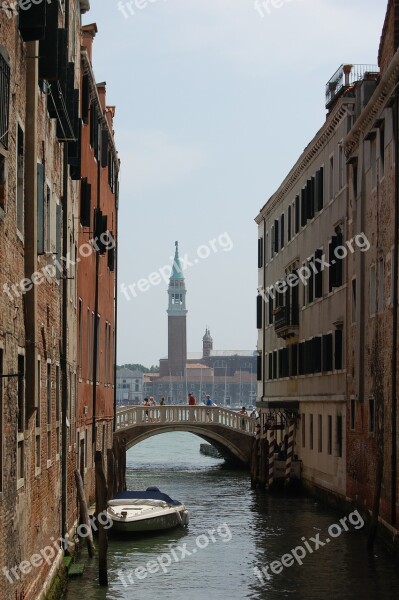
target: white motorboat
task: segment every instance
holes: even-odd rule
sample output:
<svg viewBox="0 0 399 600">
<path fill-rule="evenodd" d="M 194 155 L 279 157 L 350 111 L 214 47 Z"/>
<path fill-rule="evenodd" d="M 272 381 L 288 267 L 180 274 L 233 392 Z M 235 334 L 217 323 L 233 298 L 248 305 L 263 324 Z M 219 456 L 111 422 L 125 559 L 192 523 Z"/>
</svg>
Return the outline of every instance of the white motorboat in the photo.
<svg viewBox="0 0 399 600">
<path fill-rule="evenodd" d="M 171 498 L 155 487 L 151 487 L 144 491 L 129 491 L 118 493 L 108 503 L 107 511 L 108 517 L 113 523 L 112 529 L 117 532 L 130 533 L 148 532 L 159 531 L 169 529 L 179 526 L 186 527 L 189 521 L 189 514 L 184 504 Z"/>
</svg>

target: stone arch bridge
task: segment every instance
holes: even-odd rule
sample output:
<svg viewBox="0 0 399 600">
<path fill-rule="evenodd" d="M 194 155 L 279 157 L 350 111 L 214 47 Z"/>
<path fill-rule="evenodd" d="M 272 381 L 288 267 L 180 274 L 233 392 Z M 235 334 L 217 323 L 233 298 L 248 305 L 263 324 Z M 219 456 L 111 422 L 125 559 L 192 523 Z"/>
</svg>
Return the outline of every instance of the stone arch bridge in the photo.
<svg viewBox="0 0 399 600">
<path fill-rule="evenodd" d="M 178 431 L 190 432 L 200 437 L 217 448 L 221 455 L 227 460 L 245 466 L 249 465 L 253 440 L 255 435 L 256 423 L 254 418 L 243 416 L 229 409 L 217 407 L 178 405 L 152 407 L 134 406 L 118 410 L 116 420 L 116 431 L 114 435 L 124 441 L 127 449 L 150 437 L 163 433 Z"/>
</svg>

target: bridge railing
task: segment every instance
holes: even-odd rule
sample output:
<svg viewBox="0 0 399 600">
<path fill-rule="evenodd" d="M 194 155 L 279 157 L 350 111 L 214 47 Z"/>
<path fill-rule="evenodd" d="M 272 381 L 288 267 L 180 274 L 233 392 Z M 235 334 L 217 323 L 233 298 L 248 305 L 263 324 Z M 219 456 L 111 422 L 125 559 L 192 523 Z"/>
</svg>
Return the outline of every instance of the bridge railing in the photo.
<svg viewBox="0 0 399 600">
<path fill-rule="evenodd" d="M 182 405 L 168 405 L 166 406 L 149 407 L 143 406 L 134 406 L 122 409 L 117 412 L 116 421 L 117 430 L 125 429 L 136 425 L 140 425 L 160 423 L 170 424 L 175 423 L 197 423 L 221 425 L 237 430 L 240 430 L 254 435 L 256 426 L 256 420 L 252 417 L 240 415 L 240 414 L 231 410 L 219 407 L 196 406 Z"/>
</svg>

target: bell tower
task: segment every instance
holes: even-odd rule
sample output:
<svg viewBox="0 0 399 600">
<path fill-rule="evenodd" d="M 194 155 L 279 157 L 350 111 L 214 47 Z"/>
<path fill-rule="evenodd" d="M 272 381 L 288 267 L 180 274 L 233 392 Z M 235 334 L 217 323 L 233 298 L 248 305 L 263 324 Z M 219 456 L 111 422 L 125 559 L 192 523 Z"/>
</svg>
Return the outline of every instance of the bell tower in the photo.
<svg viewBox="0 0 399 600">
<path fill-rule="evenodd" d="M 213 349 L 213 340 L 210 334 L 210 331 L 207 327 L 206 330 L 204 337 L 203 335 L 203 358 L 209 358 Z"/>
<path fill-rule="evenodd" d="M 168 296 L 169 300 L 168 309 L 168 370 L 170 375 L 184 376 L 185 374 L 187 359 L 187 348 L 186 317 L 187 313 L 186 306 L 186 290 L 184 277 L 179 255 L 178 241 L 175 241 L 175 254 L 168 289 Z"/>
</svg>

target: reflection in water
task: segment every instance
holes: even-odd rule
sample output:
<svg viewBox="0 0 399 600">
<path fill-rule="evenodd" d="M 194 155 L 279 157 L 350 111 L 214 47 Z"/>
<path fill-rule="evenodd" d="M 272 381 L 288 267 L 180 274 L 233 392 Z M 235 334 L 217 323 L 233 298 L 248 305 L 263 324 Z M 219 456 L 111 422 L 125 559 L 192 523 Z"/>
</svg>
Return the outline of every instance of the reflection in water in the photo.
<svg viewBox="0 0 399 600">
<path fill-rule="evenodd" d="M 144 489 L 151 485 L 184 502 L 190 511 L 190 524 L 187 530 L 176 529 L 160 535 L 130 539 L 111 537 L 109 548 L 109 589 L 98 589 L 96 563 L 88 563 L 84 578 L 70 582 L 66 599 L 102 600 L 135 598 L 151 600 L 161 592 L 163 600 L 209 600 L 229 598 L 233 600 L 278 600 L 286 598 L 297 600 L 391 600 L 399 598 L 399 579 L 392 561 L 381 549 L 370 559 L 365 551 L 365 536 L 362 530 L 356 531 L 352 528 L 316 551 L 307 554 L 301 566 L 295 563 L 277 575 L 268 570 L 272 577 L 261 582 L 254 572 L 254 567 L 263 568 L 305 542 L 316 537 L 323 541 L 328 537 L 327 529 L 346 515 L 322 507 L 312 499 L 269 496 L 265 493 L 251 491 L 248 473 L 224 469 L 222 461 L 202 456 L 199 452 L 200 439 L 186 433 L 172 433 L 154 437 L 131 449 L 128 454 L 127 481 L 129 489 Z M 166 574 L 159 568 L 157 572 L 138 571 L 144 577 L 140 580 L 136 575 L 138 569 L 166 554 L 173 557 L 173 548 L 178 559 L 165 566 Z M 224 533 L 231 532 L 232 537 L 218 534 L 217 527 Z M 176 545 L 182 548 L 185 544 L 186 551 L 176 549 Z"/>
</svg>

